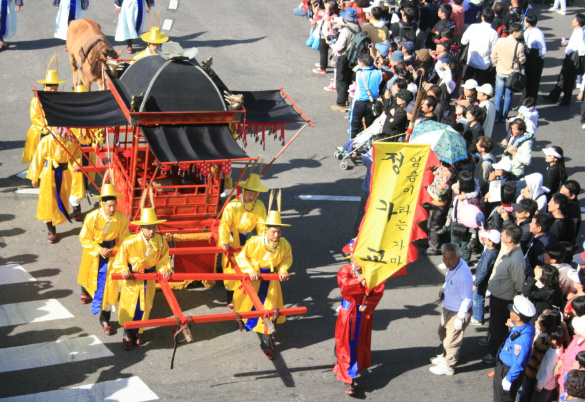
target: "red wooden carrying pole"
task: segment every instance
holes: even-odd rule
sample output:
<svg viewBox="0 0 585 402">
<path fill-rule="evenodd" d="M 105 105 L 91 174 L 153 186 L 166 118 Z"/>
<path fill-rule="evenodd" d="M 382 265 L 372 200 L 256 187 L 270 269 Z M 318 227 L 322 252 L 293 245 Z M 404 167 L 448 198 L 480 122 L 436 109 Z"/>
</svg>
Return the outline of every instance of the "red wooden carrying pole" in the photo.
<svg viewBox="0 0 585 402">
<path fill-rule="evenodd" d="M 175 318 L 165 318 L 161 319 L 154 319 L 138 321 L 127 322 L 123 325 L 127 329 L 132 329 L 152 327 L 163 326 L 176 326 L 177 324 Z M 223 314 L 218 314 L 184 317 L 186 323 L 190 318 L 192 323 L 201 323 L 222 321 L 237 320 L 238 318 L 235 313 L 221 313 Z M 246 319 L 253 318 L 259 318 L 264 317 L 266 312 L 270 316 L 274 316 L 275 310 L 263 311 L 259 311 L 243 312 L 239 313 L 240 318 Z M 278 310 L 279 314 L 284 316 L 304 314 L 308 311 L 306 307 L 292 307 L 290 308 L 283 308 Z"/>
<path fill-rule="evenodd" d="M 233 274 L 211 273 L 173 273 L 169 281 L 202 280 L 242 280 L 245 274 Z M 161 275 L 156 273 L 140 274 L 134 273 L 127 279 L 134 280 L 156 280 L 163 279 Z M 261 274 L 261 280 L 279 280 L 278 274 Z M 111 274 L 111 279 L 116 280 L 122 280 L 124 279 L 121 274 Z M 160 283 L 165 282 L 161 280 Z"/>
<path fill-rule="evenodd" d="M 291 139 L 277 154 L 269 164 L 265 166 L 266 167 L 262 170 L 261 175 L 273 164 L 276 160 L 289 146 L 295 139 L 299 136 L 306 126 L 306 123 Z"/>
<path fill-rule="evenodd" d="M 243 280 L 241 284 L 243 290 L 248 296 L 252 302 L 254 306 L 257 311 L 265 313 L 268 312 L 264 308 L 263 304 L 260 300 L 252 284 L 249 280 Z M 238 265 L 232 253 L 231 249 L 226 253 L 226 257 L 227 257 L 232 267 L 237 274 L 243 275 L 243 274 Z"/>
</svg>

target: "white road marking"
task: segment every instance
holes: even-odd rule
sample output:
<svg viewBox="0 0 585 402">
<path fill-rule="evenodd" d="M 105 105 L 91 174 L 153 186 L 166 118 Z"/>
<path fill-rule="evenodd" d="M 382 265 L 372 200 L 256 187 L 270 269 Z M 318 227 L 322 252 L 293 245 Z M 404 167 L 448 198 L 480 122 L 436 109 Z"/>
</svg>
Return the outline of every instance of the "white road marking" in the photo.
<svg viewBox="0 0 585 402">
<path fill-rule="evenodd" d="M 175 10 L 178 8 L 178 0 L 170 0 L 169 4 L 168 9 Z"/>
<path fill-rule="evenodd" d="M 77 387 L 7 398 L 1 401 L 8 402 L 89 402 L 100 401 L 141 402 L 159 400 L 156 394 L 138 377 L 129 377 L 129 378 L 84 385 Z"/>
<path fill-rule="evenodd" d="M 64 306 L 55 299 L 43 300 L 10 304 L 6 304 L 0 305 L 0 327 L 53 320 L 70 318 L 74 317 Z"/>
<path fill-rule="evenodd" d="M 19 194 L 31 194 L 38 195 L 39 193 L 39 188 L 18 188 L 15 192 Z"/>
<path fill-rule="evenodd" d="M 28 172 L 28 170 L 26 170 L 16 175 L 17 177 L 22 179 L 26 179 L 26 176 Z"/>
<path fill-rule="evenodd" d="M 359 202 L 361 199 L 361 197 L 355 196 L 340 196 L 320 195 L 300 195 L 296 198 L 303 200 L 316 201 L 340 201 Z"/>
<path fill-rule="evenodd" d="M 10 264 L 6 265 L 0 265 L 0 285 L 36 281 L 36 279 L 29 274 L 23 267 L 17 264 Z"/>
<path fill-rule="evenodd" d="M 585 213 L 585 208 L 581 207 L 580 211 L 581 209 L 581 213 Z"/>
<path fill-rule="evenodd" d="M 113 356 L 113 354 L 97 337 L 92 335 L 70 339 L 5 348 L 0 348 L 0 373 L 48 366 Z"/>
<path fill-rule="evenodd" d="M 163 22 L 161 29 L 164 31 L 170 31 L 173 23 L 173 20 L 171 19 L 165 19 Z"/>
</svg>

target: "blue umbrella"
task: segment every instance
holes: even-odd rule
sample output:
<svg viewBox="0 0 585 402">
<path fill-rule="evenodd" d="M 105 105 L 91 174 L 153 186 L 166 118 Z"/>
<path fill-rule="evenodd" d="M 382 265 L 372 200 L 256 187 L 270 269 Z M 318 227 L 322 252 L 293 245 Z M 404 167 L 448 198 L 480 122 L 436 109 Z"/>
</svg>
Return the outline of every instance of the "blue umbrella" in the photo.
<svg viewBox="0 0 585 402">
<path fill-rule="evenodd" d="M 468 155 L 465 140 L 458 132 L 448 125 L 439 123 L 435 121 L 429 120 L 415 124 L 409 143 L 430 144 L 432 149 L 440 160 L 453 165 L 455 162 L 467 159 Z"/>
</svg>

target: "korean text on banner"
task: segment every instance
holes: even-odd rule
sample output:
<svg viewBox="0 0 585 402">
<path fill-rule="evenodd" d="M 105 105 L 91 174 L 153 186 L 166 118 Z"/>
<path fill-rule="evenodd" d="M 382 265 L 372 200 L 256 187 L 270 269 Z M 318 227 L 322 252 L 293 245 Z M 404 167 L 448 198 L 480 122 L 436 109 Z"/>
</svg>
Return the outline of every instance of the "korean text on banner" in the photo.
<svg viewBox="0 0 585 402">
<path fill-rule="evenodd" d="M 368 287 L 373 288 L 394 274 L 408 263 L 409 246 L 425 168 L 429 156 L 430 144 L 414 144 L 374 142 L 371 189 L 365 216 L 361 226 L 354 255 L 361 264 Z"/>
</svg>

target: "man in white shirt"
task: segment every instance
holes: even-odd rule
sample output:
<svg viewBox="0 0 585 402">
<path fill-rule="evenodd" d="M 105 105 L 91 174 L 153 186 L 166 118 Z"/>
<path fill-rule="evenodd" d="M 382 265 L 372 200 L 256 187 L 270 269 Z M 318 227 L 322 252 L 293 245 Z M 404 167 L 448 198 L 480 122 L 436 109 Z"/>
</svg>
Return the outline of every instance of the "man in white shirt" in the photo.
<svg viewBox="0 0 585 402">
<path fill-rule="evenodd" d="M 463 35 L 461 41 L 461 45 L 468 45 L 467 54 L 467 62 L 464 68 L 462 82 L 473 78 L 481 85 L 488 83 L 493 85 L 494 80 L 490 72 L 490 68 L 492 64 L 490 57 L 493 48 L 498 38 L 497 32 L 490 26 L 494 18 L 494 11 L 490 8 L 484 8 L 482 12 L 482 22 L 470 25 Z"/>
<path fill-rule="evenodd" d="M 562 42 L 562 46 L 567 46 L 566 53 L 556 86 L 552 90 L 548 96 L 544 96 L 545 99 L 555 103 L 559 100 L 561 93 L 564 93 L 559 105 L 568 106 L 570 103 L 572 92 L 575 87 L 576 75 L 583 73 L 583 64 L 585 53 L 585 45 L 583 28 L 585 25 L 585 14 L 581 13 L 575 16 L 572 22 L 573 32 L 568 42 Z M 575 52 L 578 52 L 581 67 L 579 72 L 576 67 L 573 58 Z"/>
<path fill-rule="evenodd" d="M 538 20 L 537 16 L 533 14 L 528 14 L 525 18 L 524 23 L 525 29 L 524 33 L 526 60 L 524 67 L 525 68 L 526 82 L 525 90 L 523 92 L 523 99 L 527 97 L 533 97 L 536 102 L 544 64 L 544 59 L 547 49 L 544 35 L 540 29 L 536 27 Z"/>
<path fill-rule="evenodd" d="M 452 243 L 447 243 L 442 246 L 443 261 L 448 270 L 445 279 L 445 283 L 441 292 L 442 308 L 441 320 L 438 333 L 444 349 L 443 353 L 430 359 L 433 365 L 429 370 L 436 375 L 453 375 L 458 358 L 463 339 L 463 334 L 470 321 L 471 317 L 473 278 L 467 263 L 461 259 L 461 251 L 459 245 Z"/>
</svg>

